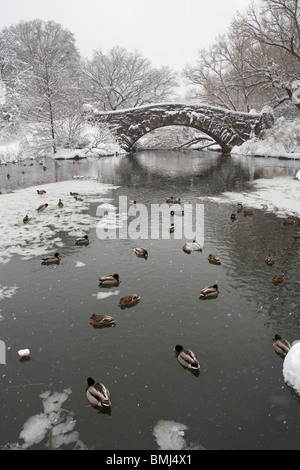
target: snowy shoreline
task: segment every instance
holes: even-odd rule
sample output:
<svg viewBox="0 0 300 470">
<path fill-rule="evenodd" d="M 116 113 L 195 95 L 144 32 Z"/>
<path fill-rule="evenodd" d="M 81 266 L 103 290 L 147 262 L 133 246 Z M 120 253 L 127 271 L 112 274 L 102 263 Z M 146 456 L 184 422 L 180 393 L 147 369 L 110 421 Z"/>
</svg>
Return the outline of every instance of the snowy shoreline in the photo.
<svg viewBox="0 0 300 470">
<path fill-rule="evenodd" d="M 274 158 L 289 160 L 300 160 L 300 118 L 291 120 L 281 117 L 276 120 L 272 128 L 265 130 L 262 137 L 253 137 L 239 146 L 235 146 L 231 151 L 231 155 Z M 45 152 L 42 157 L 58 160 L 63 159 L 80 159 L 93 156 L 100 157 L 119 155 L 128 153 L 119 146 L 117 142 L 112 137 L 106 142 L 102 142 L 97 145 L 92 144 L 95 136 L 95 129 L 92 125 L 85 128 L 85 137 L 90 142 L 86 148 L 74 149 L 59 148 L 55 155 Z M 26 160 L 35 160 L 41 157 L 30 154 L 30 148 L 26 139 L 9 139 L 4 136 L 0 142 L 0 164 L 15 163 Z M 148 141 L 151 143 L 151 134 Z"/>
</svg>

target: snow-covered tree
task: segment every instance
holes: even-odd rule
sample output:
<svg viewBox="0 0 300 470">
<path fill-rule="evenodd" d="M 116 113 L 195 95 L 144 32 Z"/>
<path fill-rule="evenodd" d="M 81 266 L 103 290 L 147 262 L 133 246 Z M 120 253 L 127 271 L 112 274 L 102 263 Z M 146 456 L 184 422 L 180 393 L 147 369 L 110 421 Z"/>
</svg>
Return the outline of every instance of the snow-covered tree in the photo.
<svg viewBox="0 0 300 470">
<path fill-rule="evenodd" d="M 200 99 L 206 103 L 235 110 L 248 111 L 253 108 L 261 109 L 265 105 L 277 106 L 289 99 L 300 109 L 300 99 L 296 98 L 295 86 L 300 83 L 300 10 L 298 0 L 261 0 L 260 4 L 252 4 L 243 14 L 238 13 L 232 22 L 226 34 L 217 37 L 210 47 L 199 51 L 199 58 L 195 65 L 186 67 L 183 73 L 187 83 L 190 87 L 189 95 L 193 98 Z"/>
<path fill-rule="evenodd" d="M 268 56 L 261 59 L 260 68 L 257 68 L 256 75 L 268 81 L 273 88 L 279 91 L 278 103 L 287 100 L 291 100 L 300 110 L 300 101 L 292 98 L 294 98 L 294 84 L 300 80 L 300 2 L 297 0 L 262 0 L 258 9 L 253 3 L 243 15 L 238 16 L 243 23 L 247 38 L 253 45 L 258 44 L 263 45 L 268 52 Z"/>
<path fill-rule="evenodd" d="M 115 46 L 105 54 L 101 49 L 95 50 L 92 60 L 86 60 L 82 67 L 83 77 L 83 83 L 86 93 L 86 98 L 88 102 L 93 102 L 100 110 L 107 111 L 139 106 L 145 104 L 168 101 L 174 92 L 174 87 L 178 86 L 176 79 L 176 73 L 165 66 L 158 69 L 152 67 L 150 61 L 145 58 L 137 51 L 131 52 L 119 46 Z"/>
<path fill-rule="evenodd" d="M 2 78 L 10 89 L 19 97 L 18 105 L 22 119 L 29 123 L 38 123 L 45 139 L 44 146 L 51 145 L 54 154 L 56 153 L 60 135 L 60 131 L 64 126 L 65 122 L 78 110 L 80 99 L 78 80 L 78 67 L 80 59 L 72 33 L 65 29 L 60 25 L 52 21 L 44 22 L 39 19 L 27 22 L 22 21 L 16 25 L 3 29 L 0 34 L 0 63 Z"/>
</svg>

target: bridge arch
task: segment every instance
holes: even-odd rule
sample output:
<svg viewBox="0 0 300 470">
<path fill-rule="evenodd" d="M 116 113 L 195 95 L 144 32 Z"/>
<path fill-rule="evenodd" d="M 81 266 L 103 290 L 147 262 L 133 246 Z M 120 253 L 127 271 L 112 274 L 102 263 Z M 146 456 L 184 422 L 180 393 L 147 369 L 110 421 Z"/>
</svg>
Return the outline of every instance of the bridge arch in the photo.
<svg viewBox="0 0 300 470">
<path fill-rule="evenodd" d="M 104 123 L 108 124 L 111 130 L 116 136 L 121 147 L 127 151 L 130 151 L 138 140 L 146 134 L 156 129 L 169 126 L 182 126 L 191 127 L 204 133 L 215 140 L 221 146 L 223 153 L 230 153 L 231 149 L 236 145 L 240 145 L 247 140 L 253 135 L 258 135 L 265 129 L 273 126 L 273 116 L 270 110 L 264 110 L 260 113 L 244 113 L 231 111 L 224 109 L 210 106 L 200 105 L 172 104 L 157 104 L 144 106 L 122 110 L 102 113 L 97 112 L 92 116 L 91 120 L 95 122 Z"/>
</svg>

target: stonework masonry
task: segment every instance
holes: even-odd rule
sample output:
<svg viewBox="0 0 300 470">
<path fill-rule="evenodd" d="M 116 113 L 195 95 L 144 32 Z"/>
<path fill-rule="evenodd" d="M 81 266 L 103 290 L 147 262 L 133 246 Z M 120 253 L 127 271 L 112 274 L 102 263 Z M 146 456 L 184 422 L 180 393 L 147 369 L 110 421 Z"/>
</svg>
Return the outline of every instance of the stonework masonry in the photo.
<svg viewBox="0 0 300 470">
<path fill-rule="evenodd" d="M 234 146 L 240 145 L 251 137 L 260 135 L 264 130 L 273 126 L 274 120 L 271 108 L 264 109 L 261 113 L 247 113 L 237 112 L 215 107 L 203 105 L 169 104 L 158 104 L 102 113 L 98 112 L 94 112 L 90 120 L 96 122 L 108 124 L 112 133 L 115 134 L 120 146 L 127 151 L 132 150 L 133 146 L 141 137 L 155 129 L 168 126 L 185 126 L 194 128 L 206 134 L 215 140 L 220 146 L 224 153 L 229 153 Z"/>
</svg>

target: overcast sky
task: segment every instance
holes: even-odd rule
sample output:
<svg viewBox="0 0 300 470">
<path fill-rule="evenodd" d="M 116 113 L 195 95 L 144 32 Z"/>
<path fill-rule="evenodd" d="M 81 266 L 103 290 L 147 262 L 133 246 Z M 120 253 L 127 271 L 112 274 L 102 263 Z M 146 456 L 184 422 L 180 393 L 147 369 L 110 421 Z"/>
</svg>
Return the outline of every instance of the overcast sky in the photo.
<svg viewBox="0 0 300 470">
<path fill-rule="evenodd" d="M 21 20 L 27 21 L 38 18 L 44 21 L 52 20 L 60 24 L 73 33 L 79 50 L 83 57 L 90 57 L 95 49 L 101 49 L 105 52 L 116 45 L 132 50 L 136 49 L 156 67 L 163 65 L 169 66 L 180 71 L 188 64 L 195 64 L 198 50 L 209 45 L 219 33 L 225 33 L 233 17 L 238 10 L 243 11 L 249 5 L 251 0 L 0 0 L 0 29 L 17 23 Z"/>
</svg>

